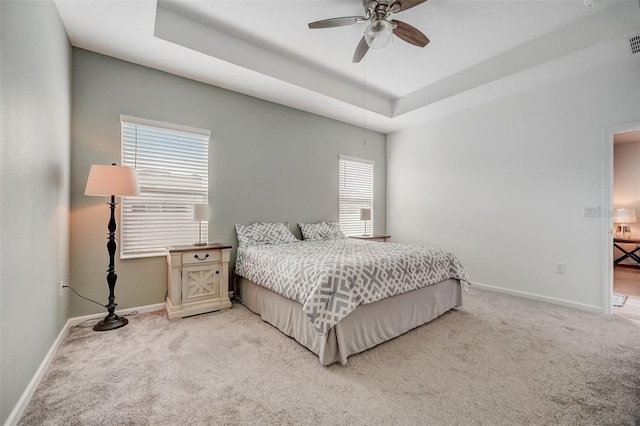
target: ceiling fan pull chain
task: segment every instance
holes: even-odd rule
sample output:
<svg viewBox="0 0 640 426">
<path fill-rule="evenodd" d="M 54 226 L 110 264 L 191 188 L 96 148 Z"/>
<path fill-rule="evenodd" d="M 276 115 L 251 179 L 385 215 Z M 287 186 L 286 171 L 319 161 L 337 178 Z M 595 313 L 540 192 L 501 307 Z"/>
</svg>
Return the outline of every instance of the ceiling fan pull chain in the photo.
<svg viewBox="0 0 640 426">
<path fill-rule="evenodd" d="M 366 147 L 366 70 L 367 60 L 368 59 L 364 58 L 363 71 L 363 146 Z"/>
</svg>

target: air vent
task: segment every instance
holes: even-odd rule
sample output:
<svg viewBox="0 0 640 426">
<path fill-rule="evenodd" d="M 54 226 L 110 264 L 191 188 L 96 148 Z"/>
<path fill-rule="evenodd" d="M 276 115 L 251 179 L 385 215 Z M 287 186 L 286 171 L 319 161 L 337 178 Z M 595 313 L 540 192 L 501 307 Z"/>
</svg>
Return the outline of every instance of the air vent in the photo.
<svg viewBox="0 0 640 426">
<path fill-rule="evenodd" d="M 630 53 L 633 54 L 640 53 L 640 34 L 638 34 L 627 38 L 627 39 L 629 43 Z"/>
</svg>

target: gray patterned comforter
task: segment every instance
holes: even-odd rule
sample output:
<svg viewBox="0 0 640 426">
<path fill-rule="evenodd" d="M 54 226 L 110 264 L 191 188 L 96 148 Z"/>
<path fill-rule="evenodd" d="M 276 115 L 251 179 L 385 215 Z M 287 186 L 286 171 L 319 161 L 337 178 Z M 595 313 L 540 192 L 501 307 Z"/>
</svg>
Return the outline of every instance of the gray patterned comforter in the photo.
<svg viewBox="0 0 640 426">
<path fill-rule="evenodd" d="M 304 305 L 303 309 L 317 331 L 324 334 L 359 305 L 370 303 L 395 295 L 404 293 L 451 278 L 460 280 L 464 288 L 468 287 L 469 279 L 468 274 L 453 253 L 441 249 L 400 244 L 371 242 L 348 239 L 301 242 L 272 245 L 262 245 L 239 247 L 234 273 Z"/>
</svg>

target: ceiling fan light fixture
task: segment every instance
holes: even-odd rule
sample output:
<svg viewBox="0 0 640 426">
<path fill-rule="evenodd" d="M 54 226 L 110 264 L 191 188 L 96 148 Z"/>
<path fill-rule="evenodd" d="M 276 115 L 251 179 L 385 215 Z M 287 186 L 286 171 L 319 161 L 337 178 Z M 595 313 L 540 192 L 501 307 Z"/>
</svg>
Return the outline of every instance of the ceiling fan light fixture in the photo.
<svg viewBox="0 0 640 426">
<path fill-rule="evenodd" d="M 393 31 L 393 25 L 388 21 L 384 19 L 376 19 L 369 24 L 365 30 L 364 36 L 367 44 L 370 48 L 379 49 L 386 47 L 389 43 L 392 37 Z"/>
</svg>

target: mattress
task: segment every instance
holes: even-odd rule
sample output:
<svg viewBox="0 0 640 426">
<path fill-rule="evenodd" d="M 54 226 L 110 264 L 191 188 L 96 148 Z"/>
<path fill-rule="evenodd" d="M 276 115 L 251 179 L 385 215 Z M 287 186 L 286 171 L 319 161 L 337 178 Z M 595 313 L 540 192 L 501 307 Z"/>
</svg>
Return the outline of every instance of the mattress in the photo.
<svg viewBox="0 0 640 426">
<path fill-rule="evenodd" d="M 462 286 L 466 286 L 469 280 L 467 273 L 454 254 L 443 249 L 390 243 L 375 243 L 350 239 L 294 242 L 283 244 L 265 244 L 239 247 L 234 273 L 301 304 L 308 321 L 319 334 L 325 334 L 350 315 L 358 306 L 365 305 L 451 279 L 457 280 Z"/>
<path fill-rule="evenodd" d="M 322 365 L 329 365 L 336 362 L 346 365 L 348 356 L 364 351 L 434 319 L 455 307 L 462 305 L 462 287 L 459 279 L 449 279 L 405 293 L 393 296 L 371 303 L 358 306 L 340 321 L 324 333 L 319 333 L 309 320 L 301 303 L 290 299 L 240 276 L 236 276 L 235 287 L 236 297 L 252 311 L 261 316 L 263 320 L 277 328 L 285 334 L 291 337 L 317 355 Z"/>
</svg>

